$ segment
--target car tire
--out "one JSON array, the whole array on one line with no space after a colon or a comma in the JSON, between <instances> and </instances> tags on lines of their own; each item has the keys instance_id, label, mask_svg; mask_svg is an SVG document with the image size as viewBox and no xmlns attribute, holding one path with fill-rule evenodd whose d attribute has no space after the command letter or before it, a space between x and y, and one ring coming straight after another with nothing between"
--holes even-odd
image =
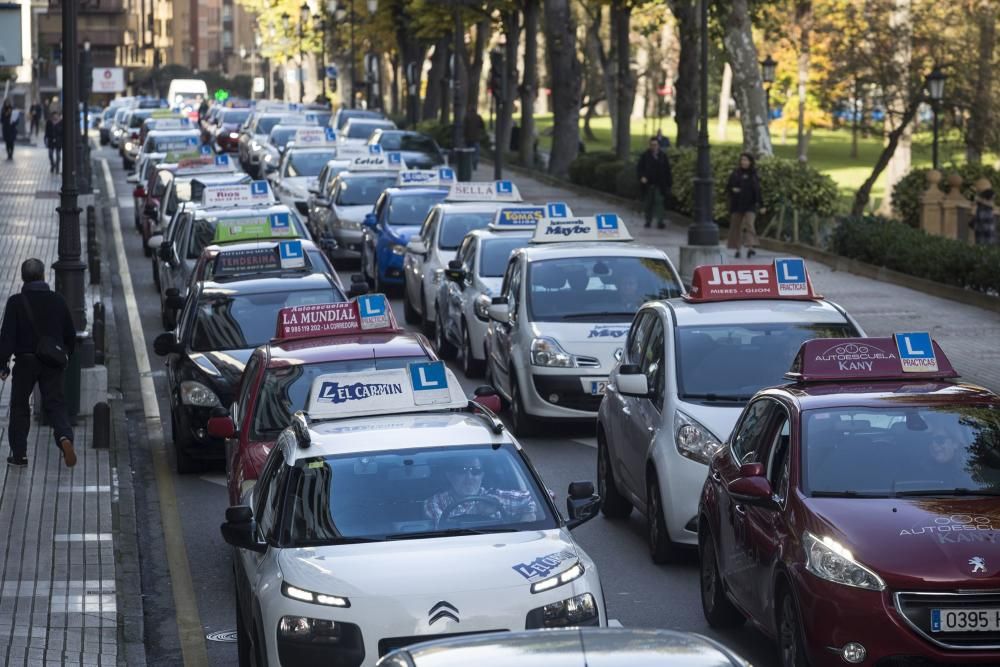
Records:
<instances>
[{"instance_id":1,"label":"car tire","mask_svg":"<svg viewBox=\"0 0 1000 667\"><path fill-rule=\"evenodd\" d=\"M722 629L738 627L744 624L746 619L739 610L735 607L726 594L725 587L719 571L714 540L711 533L707 527L702 527L699 537L700 571L700 588L703 613L711 628Z\"/></svg>"},{"instance_id":2,"label":"car tire","mask_svg":"<svg viewBox=\"0 0 1000 667\"><path fill-rule=\"evenodd\" d=\"M662 506L662 498L655 470L650 470L648 474L647 489L647 511L646 515L647 531L647 538L651 559L658 564L670 563L677 558L677 548L669 537Z\"/></svg>"},{"instance_id":3,"label":"car tire","mask_svg":"<svg viewBox=\"0 0 1000 667\"><path fill-rule=\"evenodd\" d=\"M152 263L152 271L154 286L159 293L161 287L160 282L159 270L157 258L154 257Z\"/></svg>"},{"instance_id":4,"label":"car tire","mask_svg":"<svg viewBox=\"0 0 1000 667\"><path fill-rule=\"evenodd\" d=\"M510 375L511 391L511 426L512 430L517 437L525 437L533 435L537 429L537 421L526 412L517 379L512 370Z\"/></svg>"},{"instance_id":5,"label":"car tire","mask_svg":"<svg viewBox=\"0 0 1000 667\"><path fill-rule=\"evenodd\" d=\"M435 347L440 358L446 360L451 360L455 358L457 353L457 349L447 338L443 324L440 318L440 310L438 310L437 323L436 322L434 337Z\"/></svg>"},{"instance_id":6,"label":"car tire","mask_svg":"<svg viewBox=\"0 0 1000 667\"><path fill-rule=\"evenodd\" d=\"M236 629L237 641L238 663L239 667L253 667L252 652L252 643L243 619L243 612L239 600L239 593L237 589L236 594Z\"/></svg>"},{"instance_id":7,"label":"car tire","mask_svg":"<svg viewBox=\"0 0 1000 667\"><path fill-rule=\"evenodd\" d=\"M187 434L189 429L183 416L177 419L171 410L172 437L175 453L175 462L176 472L181 475L193 473L197 467L195 461L188 452L192 444L192 440Z\"/></svg>"},{"instance_id":8,"label":"car tire","mask_svg":"<svg viewBox=\"0 0 1000 667\"><path fill-rule=\"evenodd\" d=\"M472 345L467 327L463 321L461 329L462 337L462 345L460 349L461 355L462 369L467 378L477 378L483 376L485 363L486 362L478 360L473 356Z\"/></svg>"},{"instance_id":9,"label":"car tire","mask_svg":"<svg viewBox=\"0 0 1000 667\"><path fill-rule=\"evenodd\" d=\"M597 469L598 491L601 501L601 511L608 519L625 519L631 514L633 507L632 503L619 492L615 481L608 448L603 431L598 432L598 460Z\"/></svg>"},{"instance_id":10,"label":"car tire","mask_svg":"<svg viewBox=\"0 0 1000 667\"><path fill-rule=\"evenodd\" d=\"M778 598L776 606L778 617L777 621L778 637L779 663L782 667L809 667L810 663L807 654L800 620L792 593L785 587L779 589Z\"/></svg>"},{"instance_id":11,"label":"car tire","mask_svg":"<svg viewBox=\"0 0 1000 667\"><path fill-rule=\"evenodd\" d=\"M360 255L360 272L364 280L368 283L369 287L373 286L373 282L368 272L367 245L363 243Z\"/></svg>"},{"instance_id":12,"label":"car tire","mask_svg":"<svg viewBox=\"0 0 1000 667\"><path fill-rule=\"evenodd\" d=\"M403 300L404 312L404 319L407 324L414 325L420 324L422 318L420 314L412 305L408 296L408 291L404 284L404 296Z\"/></svg>"}]
</instances>

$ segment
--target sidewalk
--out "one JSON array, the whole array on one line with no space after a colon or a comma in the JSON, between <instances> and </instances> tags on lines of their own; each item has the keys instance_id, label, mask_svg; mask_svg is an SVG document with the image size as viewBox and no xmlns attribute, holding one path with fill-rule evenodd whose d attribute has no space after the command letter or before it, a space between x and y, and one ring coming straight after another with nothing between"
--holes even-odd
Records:
<instances>
[{"instance_id":1,"label":"sidewalk","mask_svg":"<svg viewBox=\"0 0 1000 667\"><path fill-rule=\"evenodd\" d=\"M869 336L887 336L894 332L927 331L938 341L965 381L983 385L995 391L1000 391L1000 314L845 272L838 272L819 262L810 262L808 266L816 291L842 306L860 323ZM504 175L516 183L524 200L534 202L565 201L578 216L604 212L618 212L626 221L632 234L641 242L663 248L679 267L679 246L686 244L686 229L674 224L663 230L643 228L640 214L633 210L621 210L619 203L601 199L599 192L592 196L583 196L574 191L546 184L511 171ZM492 180L492 164L481 164L474 176L474 180ZM769 263L776 254L761 250L752 262ZM729 262L742 263L732 258L732 252L722 249Z\"/></svg>"},{"instance_id":2,"label":"sidewalk","mask_svg":"<svg viewBox=\"0 0 1000 667\"><path fill-rule=\"evenodd\" d=\"M65 468L49 428L33 423L28 445L29 465L24 469L4 466L0 471L0 570L0 662L6 665L112 665L118 663L118 621L112 504L118 491L107 449L93 449L90 406L83 406L75 428L75 447L79 458L75 469ZM50 173L45 149L18 145L13 162L0 161L0 294L4 298L21 289L20 263L30 256L38 257L49 267L57 258L58 222L56 210L61 177ZM5 458L8 453L6 435L10 382L0 387L0 437ZM50 268L48 278L51 286L54 278Z\"/></svg>"}]
</instances>

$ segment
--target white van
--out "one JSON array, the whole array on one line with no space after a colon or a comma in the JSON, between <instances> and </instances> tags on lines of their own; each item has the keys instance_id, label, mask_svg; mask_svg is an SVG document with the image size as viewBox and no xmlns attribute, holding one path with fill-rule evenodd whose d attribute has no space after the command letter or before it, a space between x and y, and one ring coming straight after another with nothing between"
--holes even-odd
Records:
<instances>
[{"instance_id":1,"label":"white van","mask_svg":"<svg viewBox=\"0 0 1000 667\"><path fill-rule=\"evenodd\" d=\"M169 85L167 97L168 104L172 107L184 99L192 99L200 96L203 100L208 97L208 89L205 81L198 79L172 79Z\"/></svg>"}]
</instances>

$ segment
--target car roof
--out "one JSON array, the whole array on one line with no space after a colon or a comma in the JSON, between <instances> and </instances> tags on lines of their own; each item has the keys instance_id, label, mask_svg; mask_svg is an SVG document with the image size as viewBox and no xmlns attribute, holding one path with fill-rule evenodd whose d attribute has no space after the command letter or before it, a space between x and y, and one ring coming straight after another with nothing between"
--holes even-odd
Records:
<instances>
[{"instance_id":1,"label":"car roof","mask_svg":"<svg viewBox=\"0 0 1000 667\"><path fill-rule=\"evenodd\" d=\"M917 405L931 406L958 405L992 405L1000 407L1000 396L985 388L972 384L948 381L916 379L910 380L844 381L798 382L764 390L759 394L785 397L798 406L799 410L826 409L842 407L872 407L895 408Z\"/></svg>"},{"instance_id":2,"label":"car roof","mask_svg":"<svg viewBox=\"0 0 1000 667\"><path fill-rule=\"evenodd\" d=\"M442 202L434 205L445 214L454 213L493 213L502 208L510 207L510 203L504 202L487 201L483 202ZM523 204L526 206L531 206L531 204Z\"/></svg>"},{"instance_id":3,"label":"car roof","mask_svg":"<svg viewBox=\"0 0 1000 667\"><path fill-rule=\"evenodd\" d=\"M237 183L251 177L246 172L227 172L215 173L207 172L202 174L174 176L176 180L182 180L187 179L193 182L196 181L208 185Z\"/></svg>"},{"instance_id":4,"label":"car roof","mask_svg":"<svg viewBox=\"0 0 1000 667\"><path fill-rule=\"evenodd\" d=\"M267 346L270 359L269 368L323 362L372 358L379 359L398 357L411 357L422 358L432 356L427 340L415 334L401 331L393 333L366 333L342 335L333 335L311 338L284 340L274 340Z\"/></svg>"},{"instance_id":5,"label":"car roof","mask_svg":"<svg viewBox=\"0 0 1000 667\"><path fill-rule=\"evenodd\" d=\"M809 300L774 299L744 300L692 303L679 298L657 301L672 312L678 326L777 323L825 323L834 324L847 323L848 319L840 308L832 303L821 299Z\"/></svg>"},{"instance_id":6,"label":"car roof","mask_svg":"<svg viewBox=\"0 0 1000 667\"><path fill-rule=\"evenodd\" d=\"M178 137L200 136L200 131L193 128L188 129L178 128L168 128L170 129L154 130L150 130L147 134L147 138L151 137L155 138L168 137Z\"/></svg>"},{"instance_id":7,"label":"car roof","mask_svg":"<svg viewBox=\"0 0 1000 667\"><path fill-rule=\"evenodd\" d=\"M328 153L336 150L336 147L332 144L320 146L297 146L291 143L286 150L286 155L293 152L298 153Z\"/></svg>"},{"instance_id":8,"label":"car roof","mask_svg":"<svg viewBox=\"0 0 1000 667\"><path fill-rule=\"evenodd\" d=\"M339 173L336 177L345 180L350 180L358 178L373 177L387 177L398 178L398 170L364 170L352 171L348 170Z\"/></svg>"},{"instance_id":9,"label":"car roof","mask_svg":"<svg viewBox=\"0 0 1000 667\"><path fill-rule=\"evenodd\" d=\"M536 232L530 228L526 229L496 230L486 228L469 231L467 235L475 237L483 241L501 238L532 238Z\"/></svg>"},{"instance_id":10,"label":"car roof","mask_svg":"<svg viewBox=\"0 0 1000 667\"><path fill-rule=\"evenodd\" d=\"M403 187L394 187L385 189L384 194L390 198L402 196L413 196L431 194L440 194L445 197L451 188L447 185L441 185L439 186Z\"/></svg>"},{"instance_id":11,"label":"car roof","mask_svg":"<svg viewBox=\"0 0 1000 667\"><path fill-rule=\"evenodd\" d=\"M233 218L244 217L249 215L256 216L263 216L272 213L286 213L291 212L288 206L280 203L272 203L255 207L215 208L206 209L202 208L197 209L196 212L199 218L209 217L228 218Z\"/></svg>"},{"instance_id":12,"label":"car roof","mask_svg":"<svg viewBox=\"0 0 1000 667\"><path fill-rule=\"evenodd\" d=\"M331 277L323 273L296 273L292 274L274 275L257 278L249 277L245 280L220 282L208 281L201 283L201 292L200 296L208 298L217 298L221 296L231 296L241 294L254 294L271 293L291 290L302 291L308 291L328 288L335 291L340 291Z\"/></svg>"},{"instance_id":13,"label":"car roof","mask_svg":"<svg viewBox=\"0 0 1000 667\"><path fill-rule=\"evenodd\" d=\"M224 252L237 252L243 250L257 249L263 247L272 248L283 241L280 239L268 239L264 240L246 241L221 244L211 244L205 247L203 252L213 253ZM295 239L300 241L304 250L314 250L318 249L314 242L306 239Z\"/></svg>"},{"instance_id":14,"label":"car roof","mask_svg":"<svg viewBox=\"0 0 1000 667\"><path fill-rule=\"evenodd\" d=\"M633 257L666 258L665 252L661 249L632 242L566 242L562 243L549 243L529 245L514 252L523 253L529 262L548 259L599 256L614 257Z\"/></svg>"}]
</instances>

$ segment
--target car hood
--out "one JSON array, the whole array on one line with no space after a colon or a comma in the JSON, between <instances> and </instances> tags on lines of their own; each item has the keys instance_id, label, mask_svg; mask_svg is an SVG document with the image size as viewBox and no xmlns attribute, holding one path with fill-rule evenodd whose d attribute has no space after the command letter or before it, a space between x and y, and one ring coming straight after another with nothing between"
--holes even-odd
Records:
<instances>
[{"instance_id":1,"label":"car hood","mask_svg":"<svg viewBox=\"0 0 1000 667\"><path fill-rule=\"evenodd\" d=\"M390 241L396 242L405 245L413 235L419 233L420 227L418 226L387 226L386 229L389 230L387 235Z\"/></svg>"},{"instance_id":2,"label":"car hood","mask_svg":"<svg viewBox=\"0 0 1000 667\"><path fill-rule=\"evenodd\" d=\"M910 586L933 587L975 586L978 581L995 586L1000 572L1000 506L994 497L936 497L932 498L896 498L874 499L852 498L808 498L804 500L814 518L807 528L819 537L832 537L849 549L857 560L872 569L882 577L890 588ZM974 573L974 559L983 559L983 570Z\"/></svg>"},{"instance_id":3,"label":"car hood","mask_svg":"<svg viewBox=\"0 0 1000 667\"><path fill-rule=\"evenodd\" d=\"M207 375L218 388L232 392L239 383L246 364L253 352L253 348L249 349L203 352L194 352L189 355L191 360L201 371Z\"/></svg>"},{"instance_id":4,"label":"car hood","mask_svg":"<svg viewBox=\"0 0 1000 667\"><path fill-rule=\"evenodd\" d=\"M391 597L512 588L520 588L570 567L581 555L564 529L392 541L281 550L278 560L283 577L289 584L319 593L352 597L381 596Z\"/></svg>"},{"instance_id":5,"label":"car hood","mask_svg":"<svg viewBox=\"0 0 1000 667\"><path fill-rule=\"evenodd\" d=\"M354 206L338 205L333 205L337 219L348 222L362 223L366 215L372 211L372 205L358 205Z\"/></svg>"}]
</instances>

